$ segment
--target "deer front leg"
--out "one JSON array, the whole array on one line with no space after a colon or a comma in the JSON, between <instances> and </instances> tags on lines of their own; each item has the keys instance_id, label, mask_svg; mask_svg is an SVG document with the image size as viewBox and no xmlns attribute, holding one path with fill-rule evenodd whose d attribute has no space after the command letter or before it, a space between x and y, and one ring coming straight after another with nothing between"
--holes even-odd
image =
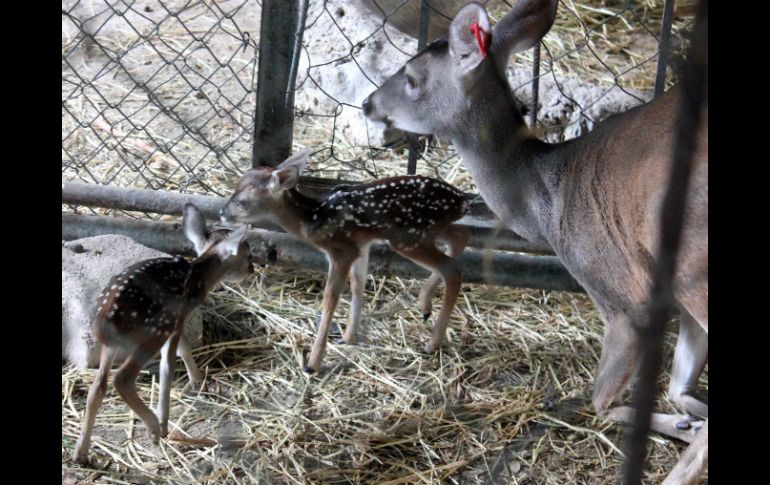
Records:
<instances>
[{"instance_id":1,"label":"deer front leg","mask_svg":"<svg viewBox=\"0 0 770 485\"><path fill-rule=\"evenodd\" d=\"M315 340L310 353L306 367L304 368L305 372L310 373L318 371L325 352L326 342L332 319L342 290L345 282L345 277L349 270L354 258L347 257L342 255L334 257L330 257L330 267L324 291L322 307L322 316Z\"/></svg>"},{"instance_id":2,"label":"deer front leg","mask_svg":"<svg viewBox=\"0 0 770 485\"><path fill-rule=\"evenodd\" d=\"M652 413L650 423L650 430L657 433L678 439L691 444L699 435L704 422L700 420L691 420L687 416L672 414L656 413ZM607 412L605 418L609 421L628 426L633 426L634 412L634 408L627 406L619 406L611 409Z\"/></svg>"},{"instance_id":3,"label":"deer front leg","mask_svg":"<svg viewBox=\"0 0 770 485\"><path fill-rule=\"evenodd\" d=\"M345 343L350 344L355 344L358 340L361 315L364 304L364 293L368 271L369 248L366 247L362 249L362 255L352 264L349 274L351 289L351 299L350 322L341 340Z\"/></svg>"},{"instance_id":4,"label":"deer front leg","mask_svg":"<svg viewBox=\"0 0 770 485\"><path fill-rule=\"evenodd\" d=\"M625 315L602 312L605 323L605 333L599 367L595 380L593 403L596 414L610 421L625 425L632 425L635 410L629 406L611 407L620 401L623 392L638 369L641 357L639 336ZM654 413L650 424L653 431L692 443L698 432L701 423L689 421L688 416Z\"/></svg>"},{"instance_id":5,"label":"deer front leg","mask_svg":"<svg viewBox=\"0 0 770 485\"><path fill-rule=\"evenodd\" d=\"M605 325L605 334L602 346L600 361L594 384L593 405L595 410L598 415L606 418L610 407L615 403L620 401L622 394L633 375L637 372L640 362L640 341L637 333L626 316L622 314L601 311Z\"/></svg>"}]
</instances>

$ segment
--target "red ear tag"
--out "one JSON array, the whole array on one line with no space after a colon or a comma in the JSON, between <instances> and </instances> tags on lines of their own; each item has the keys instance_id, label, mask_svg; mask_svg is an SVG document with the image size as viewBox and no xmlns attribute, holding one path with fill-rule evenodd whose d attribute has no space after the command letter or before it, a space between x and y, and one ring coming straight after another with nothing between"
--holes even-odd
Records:
<instances>
[{"instance_id":1,"label":"red ear tag","mask_svg":"<svg viewBox=\"0 0 770 485\"><path fill-rule=\"evenodd\" d=\"M489 45L489 41L490 33L486 31L475 21L470 28L471 32L475 35L479 48L483 58L486 58Z\"/></svg>"}]
</instances>

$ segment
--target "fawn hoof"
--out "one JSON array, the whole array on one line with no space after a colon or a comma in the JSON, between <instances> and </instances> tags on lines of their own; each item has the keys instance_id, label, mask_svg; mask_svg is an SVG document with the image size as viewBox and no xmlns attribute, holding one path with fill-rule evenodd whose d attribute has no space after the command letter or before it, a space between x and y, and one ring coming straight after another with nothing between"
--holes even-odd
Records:
<instances>
[{"instance_id":1,"label":"fawn hoof","mask_svg":"<svg viewBox=\"0 0 770 485\"><path fill-rule=\"evenodd\" d=\"M426 312L428 313L423 313L423 322L427 322L429 319L431 315L431 312Z\"/></svg>"},{"instance_id":2,"label":"fawn hoof","mask_svg":"<svg viewBox=\"0 0 770 485\"><path fill-rule=\"evenodd\" d=\"M677 432L673 433L672 436L691 444L696 438L703 425L705 424L705 420L688 416L687 418L676 422L675 425Z\"/></svg>"},{"instance_id":3,"label":"fawn hoof","mask_svg":"<svg viewBox=\"0 0 770 485\"><path fill-rule=\"evenodd\" d=\"M73 455L73 461L78 464L83 465L88 464L89 460L88 459L88 453L86 452L82 452L76 451Z\"/></svg>"},{"instance_id":4,"label":"fawn hoof","mask_svg":"<svg viewBox=\"0 0 770 485\"><path fill-rule=\"evenodd\" d=\"M306 373L310 375L314 374L316 371L316 370L309 366L305 366L303 370Z\"/></svg>"},{"instance_id":5,"label":"fawn hoof","mask_svg":"<svg viewBox=\"0 0 770 485\"><path fill-rule=\"evenodd\" d=\"M675 425L676 429L681 430L687 430L691 429L692 426L689 419L684 419L686 420L678 421Z\"/></svg>"},{"instance_id":6,"label":"fawn hoof","mask_svg":"<svg viewBox=\"0 0 770 485\"><path fill-rule=\"evenodd\" d=\"M435 353L438 348L438 346L434 346L430 341L428 341L419 349L421 353L426 354L430 354Z\"/></svg>"},{"instance_id":7,"label":"fawn hoof","mask_svg":"<svg viewBox=\"0 0 770 485\"><path fill-rule=\"evenodd\" d=\"M205 391L207 386L205 384L204 386L204 381L201 377L201 379L197 379L189 381L189 388L187 389L193 393L197 393L203 391Z\"/></svg>"}]
</instances>

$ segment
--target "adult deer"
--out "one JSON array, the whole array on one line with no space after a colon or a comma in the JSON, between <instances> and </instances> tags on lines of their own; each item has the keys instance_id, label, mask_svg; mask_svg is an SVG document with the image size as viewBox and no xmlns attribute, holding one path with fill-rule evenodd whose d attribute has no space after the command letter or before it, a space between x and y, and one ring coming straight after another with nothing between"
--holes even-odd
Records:
<instances>
[{"instance_id":1,"label":"adult deer","mask_svg":"<svg viewBox=\"0 0 770 485\"><path fill-rule=\"evenodd\" d=\"M339 186L318 200L307 196L296 190L299 177L308 161L308 149L294 155L276 167L259 167L251 169L241 178L234 193L219 213L223 221L249 222L270 221L278 224L294 236L311 244L325 253L329 262L329 270L323 297L321 322L304 371L310 373L319 370L332 320L347 274L350 278L352 297L350 322L342 338L345 343L355 343L361 316L370 245L376 241L386 241L401 255L430 270L432 274L421 290L418 300L426 321L431 312L431 300L441 278L446 285L443 303L429 340L423 347L424 352L434 352L441 346L461 285L461 269L456 258L468 243L469 233L466 227L452 224L468 212L468 203L460 191L441 181L422 176L393 177L353 186ZM446 243L449 248L448 256L436 248L436 242Z\"/></svg>"},{"instance_id":2,"label":"adult deer","mask_svg":"<svg viewBox=\"0 0 770 485\"><path fill-rule=\"evenodd\" d=\"M504 75L510 55L535 46L553 24L558 0L520 0L492 30L485 8L470 2L454 18L448 34L421 51L362 103L367 117L407 131L451 138L486 203L505 225L531 241L549 244L596 304L606 327L593 398L596 413L616 421L629 423L634 410L623 406L612 408L639 367L639 337L631 324L639 315L648 299L660 230L660 207L668 182L676 115L682 92L676 86L656 100L606 120L587 135L559 144L548 144L536 138L526 126ZM708 405L695 395L696 384L707 360L708 338L708 182L708 100L706 82L704 107L695 156L675 280L677 302L682 313L669 396L677 406L692 415L707 419ZM655 414L652 429L684 439L697 448L682 473L697 477L705 463L707 437L696 436L697 428L680 417Z\"/></svg>"}]
</instances>

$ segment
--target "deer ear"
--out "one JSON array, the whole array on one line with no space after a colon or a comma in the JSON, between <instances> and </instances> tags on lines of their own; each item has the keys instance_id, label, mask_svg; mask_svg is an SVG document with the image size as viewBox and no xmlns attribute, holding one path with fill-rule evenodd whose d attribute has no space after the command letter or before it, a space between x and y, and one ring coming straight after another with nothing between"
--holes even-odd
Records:
<instances>
[{"instance_id":1,"label":"deer ear","mask_svg":"<svg viewBox=\"0 0 770 485\"><path fill-rule=\"evenodd\" d=\"M208 234L206 229L205 220L200 210L194 204L186 203L183 209L183 231L188 240L193 243L196 252L199 256L202 254L208 239Z\"/></svg>"},{"instance_id":2,"label":"deer ear","mask_svg":"<svg viewBox=\"0 0 770 485\"><path fill-rule=\"evenodd\" d=\"M460 10L451 23L449 31L449 52L460 72L460 76L465 84L471 83L479 72L482 61L486 58L491 42L491 28L489 18L484 7L476 3L470 3Z\"/></svg>"},{"instance_id":3,"label":"deer ear","mask_svg":"<svg viewBox=\"0 0 770 485\"><path fill-rule=\"evenodd\" d=\"M299 172L296 166L290 166L292 165L275 170L272 174L270 179L267 184L267 189L272 193L290 189L297 185L299 178Z\"/></svg>"},{"instance_id":4,"label":"deer ear","mask_svg":"<svg viewBox=\"0 0 770 485\"><path fill-rule=\"evenodd\" d=\"M498 70L503 71L507 65L510 56L517 53L533 47L542 39L552 26L555 19L558 4L558 0L518 0L510 11L498 22L493 31L492 50Z\"/></svg>"},{"instance_id":5,"label":"deer ear","mask_svg":"<svg viewBox=\"0 0 770 485\"><path fill-rule=\"evenodd\" d=\"M296 167L298 174L302 173L309 160L310 149L306 148L294 154L288 158L275 168L279 170L291 166Z\"/></svg>"},{"instance_id":6,"label":"deer ear","mask_svg":"<svg viewBox=\"0 0 770 485\"><path fill-rule=\"evenodd\" d=\"M247 232L247 226L242 226L231 233L224 239L220 242L217 248L223 256L235 256L238 252L241 242L245 239Z\"/></svg>"},{"instance_id":7,"label":"deer ear","mask_svg":"<svg viewBox=\"0 0 770 485\"><path fill-rule=\"evenodd\" d=\"M287 190L294 187L298 182L299 177L309 160L308 156L311 149L305 149L296 153L277 166L273 172L270 180L267 185L268 191L275 192L282 190Z\"/></svg>"}]
</instances>

